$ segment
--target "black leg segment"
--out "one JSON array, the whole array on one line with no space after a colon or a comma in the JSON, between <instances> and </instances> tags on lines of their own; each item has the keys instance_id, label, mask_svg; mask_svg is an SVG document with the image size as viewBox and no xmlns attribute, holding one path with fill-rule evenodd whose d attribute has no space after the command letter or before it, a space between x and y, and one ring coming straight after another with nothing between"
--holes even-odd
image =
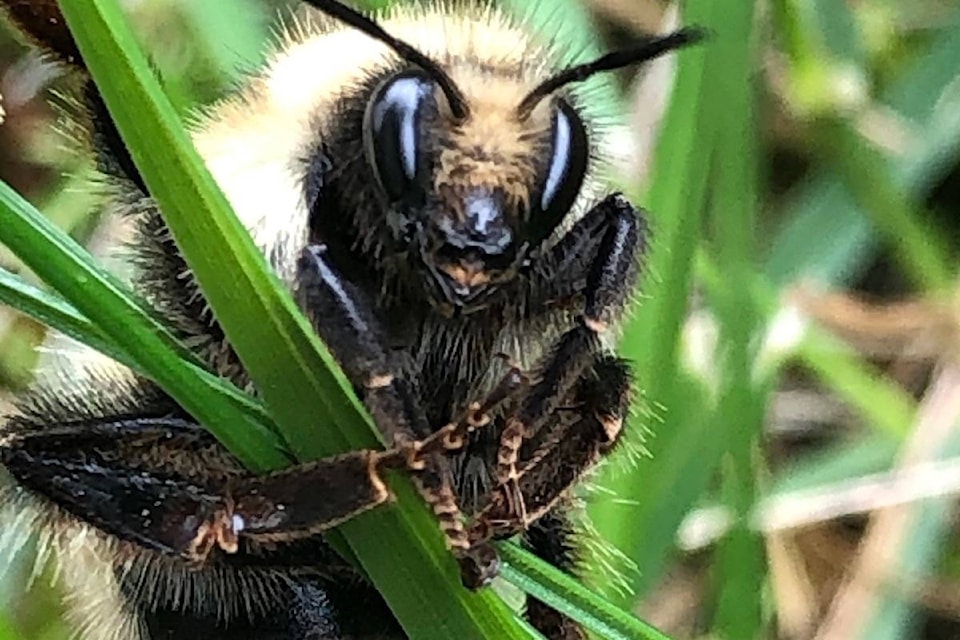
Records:
<instances>
[{"instance_id":1,"label":"black leg segment","mask_svg":"<svg viewBox=\"0 0 960 640\"><path fill-rule=\"evenodd\" d=\"M589 366L600 347L600 336L606 331L611 320L621 312L632 291L645 241L645 227L641 213L621 195L613 195L606 198L587 214L559 243L567 252L575 245L594 258L588 265L553 251L545 260L546 268L532 273L529 287L540 292L538 298L545 301L561 299L579 291L585 303L577 325L562 336L541 367L540 379L523 399L517 412L510 419L502 434L497 463L497 474L499 482L516 484L520 448L525 440L536 436L540 428L570 392L584 370Z\"/></svg>"}]
</instances>

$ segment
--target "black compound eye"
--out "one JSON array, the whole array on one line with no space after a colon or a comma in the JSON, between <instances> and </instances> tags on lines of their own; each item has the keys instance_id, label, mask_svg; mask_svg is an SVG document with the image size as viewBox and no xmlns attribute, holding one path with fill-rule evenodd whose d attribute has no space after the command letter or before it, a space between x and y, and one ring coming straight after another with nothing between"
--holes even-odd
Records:
<instances>
[{"instance_id":1,"label":"black compound eye","mask_svg":"<svg viewBox=\"0 0 960 640\"><path fill-rule=\"evenodd\" d=\"M564 101L560 101L555 112L553 124L551 152L540 194L540 199L530 221L531 227L530 238L535 242L539 242L549 235L574 204L584 179L589 156L586 132L581 119L572 107Z\"/></svg>"},{"instance_id":2,"label":"black compound eye","mask_svg":"<svg viewBox=\"0 0 960 640\"><path fill-rule=\"evenodd\" d=\"M430 79L416 73L406 73L395 76L376 91L368 106L364 130L365 146L379 182L391 202L414 202L422 199L425 191L422 140L422 123L427 111L436 109L434 86Z\"/></svg>"}]
</instances>

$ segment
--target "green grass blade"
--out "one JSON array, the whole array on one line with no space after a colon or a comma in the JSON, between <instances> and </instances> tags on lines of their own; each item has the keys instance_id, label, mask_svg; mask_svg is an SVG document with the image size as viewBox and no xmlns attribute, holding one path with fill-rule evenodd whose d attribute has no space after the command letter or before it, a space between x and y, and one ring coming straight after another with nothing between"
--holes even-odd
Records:
<instances>
[{"instance_id":1,"label":"green grass blade","mask_svg":"<svg viewBox=\"0 0 960 640\"><path fill-rule=\"evenodd\" d=\"M87 63L152 194L159 203L174 236L203 289L217 317L293 451L301 460L378 445L378 436L331 357L283 289L202 164L134 42L114 0L63 0L61 6ZM493 593L470 594L459 586L455 564L445 549L433 518L405 480L394 479L391 484L399 497L398 506L379 509L338 528L407 631L414 638L521 638L527 636Z\"/></svg>"},{"instance_id":2,"label":"green grass blade","mask_svg":"<svg viewBox=\"0 0 960 640\"><path fill-rule=\"evenodd\" d=\"M511 544L500 544L498 550L504 563L502 571L503 577L530 595L539 599L576 620L605 640L670 640L667 636L630 614L613 606L602 597L586 589L580 584L551 565Z\"/></svg>"},{"instance_id":3,"label":"green grass blade","mask_svg":"<svg viewBox=\"0 0 960 640\"><path fill-rule=\"evenodd\" d=\"M652 408L665 407L662 418L665 424L646 445L654 460L645 461L632 473L616 473L617 465L609 465L599 481L615 499L591 503L590 515L602 535L638 564L640 573L632 587L640 590L657 576L673 543L673 521L683 518L684 499L695 500L705 467L692 458L697 454L707 454L699 446L713 446L701 437L708 425L701 412L703 393L679 368L680 332L687 312L695 248L700 236L701 218L716 132L708 89L714 56L712 39L700 46L679 53L676 82L658 143L650 192L642 205L649 208L653 233L650 255L641 286L645 298L625 330L620 352L635 363L639 385ZM714 28L723 24L715 2L688 3L682 22ZM645 426L630 420L630 433L641 433ZM604 583L604 576L593 576L594 585ZM636 505L627 510L622 504Z\"/></svg>"},{"instance_id":4,"label":"green grass blade","mask_svg":"<svg viewBox=\"0 0 960 640\"><path fill-rule=\"evenodd\" d=\"M849 347L817 326L809 326L792 350L779 356L777 362L772 363L772 369L779 370L784 364L797 362L808 368L822 383L857 410L866 425L880 434L900 440L906 436L915 418L916 403L906 390L860 357ZM778 302L774 287L762 276L748 278L742 286L750 291L749 312L772 318L778 309ZM722 295L727 283L714 260L701 253L698 262L698 276L711 296ZM767 375L775 376L778 371L770 371Z\"/></svg>"},{"instance_id":5,"label":"green grass blade","mask_svg":"<svg viewBox=\"0 0 960 640\"><path fill-rule=\"evenodd\" d=\"M903 440L908 434L916 413L916 403L906 390L887 378L873 366L858 357L832 337L818 332L811 332L798 347L798 357L817 377L839 397L849 403L862 417L870 428L898 440Z\"/></svg>"},{"instance_id":6,"label":"green grass blade","mask_svg":"<svg viewBox=\"0 0 960 640\"><path fill-rule=\"evenodd\" d=\"M708 437L718 440L716 450L721 451L721 499L734 518L733 528L718 542L713 577L717 600L713 624L714 633L721 638L761 638L763 621L761 592L765 573L765 554L762 539L749 525L750 515L758 496L756 463L768 391L754 381L754 366L763 322L748 285L754 273L757 241L755 235L760 204L758 147L751 70L755 3L742 0L716 0L725 12L722 28L718 26L717 44L713 53L724 72L718 74L712 88L713 106L718 112L718 137L714 157L714 179L710 202L713 239L722 281L741 285L722 287L710 298L719 326L719 337L714 355L719 376L719 397L714 414L714 428ZM715 461L704 459L706 466Z\"/></svg>"},{"instance_id":7,"label":"green grass blade","mask_svg":"<svg viewBox=\"0 0 960 640\"><path fill-rule=\"evenodd\" d=\"M879 244L879 236L868 218L834 172L819 168L810 178L795 189L782 214L786 221L771 243L765 271L774 285L783 285L797 279L810 278L833 284L853 281ZM883 96L882 101L910 126L914 141L902 155L894 159L890 171L893 182L911 199L919 199L954 166L954 160L960 152L960 97L955 80L960 71L960 59L956 55L960 42L960 12L954 11L954 18L942 32L937 35Z\"/></svg>"},{"instance_id":8,"label":"green grass blade","mask_svg":"<svg viewBox=\"0 0 960 640\"><path fill-rule=\"evenodd\" d=\"M100 352L133 369L140 369L138 362L122 350L92 323L67 302L60 297L33 286L21 278L0 268L0 302L1 302L78 341L94 348Z\"/></svg>"},{"instance_id":9,"label":"green grass blade","mask_svg":"<svg viewBox=\"0 0 960 640\"><path fill-rule=\"evenodd\" d=\"M850 443L844 442L808 456L804 459L789 465L777 474L776 478L770 483L769 495L773 497L784 494L798 491L811 490L821 486L834 484L860 477L888 471L894 461L901 442L881 435L872 435L867 438Z\"/></svg>"},{"instance_id":10,"label":"green grass blade","mask_svg":"<svg viewBox=\"0 0 960 640\"><path fill-rule=\"evenodd\" d=\"M922 290L948 291L952 288L957 270L955 263L936 229L922 223L922 218L903 191L892 179L889 164L880 152L853 130L852 125L837 119L830 119L820 123L818 130L820 149L880 234L896 255L905 271Z\"/></svg>"},{"instance_id":11,"label":"green grass blade","mask_svg":"<svg viewBox=\"0 0 960 640\"><path fill-rule=\"evenodd\" d=\"M197 43L205 59L215 68L215 76L220 84L237 80L238 73L246 66L257 66L262 60L267 49L264 43L269 41L271 37L267 24L270 10L261 3L251 0L230 0L230 7L225 10L225 1L213 3L178 0L176 9L183 13L189 29L196 33L192 40Z\"/></svg>"},{"instance_id":12,"label":"green grass blade","mask_svg":"<svg viewBox=\"0 0 960 640\"><path fill-rule=\"evenodd\" d=\"M165 214L165 219L232 343L258 387L297 456L305 459L330 454L319 440L331 440L346 448L347 444L371 446L376 443L372 430L360 427L351 439L332 428L320 439L317 425L332 425L337 414L345 421L367 422L343 379L336 371L333 361L297 311L288 293L282 288L200 160L131 36L115 3L98 0L89 3L63 2L63 9L135 161ZM294 382L269 381L282 373L276 362L288 362ZM259 318L262 322L240 321L240 317ZM306 397L316 406L300 407ZM340 386L341 393L328 392ZM97 46L83 47L86 41Z\"/></svg>"},{"instance_id":13,"label":"green grass blade","mask_svg":"<svg viewBox=\"0 0 960 640\"><path fill-rule=\"evenodd\" d=\"M0 640L16 640L20 637L11 621L7 615L4 613L0 615Z\"/></svg>"},{"instance_id":14,"label":"green grass blade","mask_svg":"<svg viewBox=\"0 0 960 640\"><path fill-rule=\"evenodd\" d=\"M256 422L236 404L223 396L207 393L205 388L196 384L196 367L187 365L173 345L177 342L165 328L149 316L136 301L130 298L114 278L100 269L79 245L57 229L4 183L0 182L0 240L16 253L21 260L43 279L54 287L83 314L95 322L101 334L113 336L117 346L124 352L141 354L137 361L145 364L150 376L171 392L186 409L209 426L217 436L228 440L232 451L246 463L265 469L283 465L287 459L282 453L276 436L265 426Z\"/></svg>"},{"instance_id":15,"label":"green grass blade","mask_svg":"<svg viewBox=\"0 0 960 640\"><path fill-rule=\"evenodd\" d=\"M60 297L33 286L21 278L0 268L0 301L81 343L87 345L150 378L149 370L133 355L127 353L71 305ZM210 393L220 396L238 406L249 415L251 419L267 426L272 425L272 421L258 402L229 383L205 370L199 364L183 361L184 366L190 369L197 380L197 384L206 387ZM282 443L274 438L274 446L279 447Z\"/></svg>"}]
</instances>

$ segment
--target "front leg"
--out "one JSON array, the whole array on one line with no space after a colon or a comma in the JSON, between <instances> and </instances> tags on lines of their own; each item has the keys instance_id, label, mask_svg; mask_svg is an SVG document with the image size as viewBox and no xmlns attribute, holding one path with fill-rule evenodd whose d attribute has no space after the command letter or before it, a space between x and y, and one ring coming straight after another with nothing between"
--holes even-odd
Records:
<instances>
[{"instance_id":1,"label":"front leg","mask_svg":"<svg viewBox=\"0 0 960 640\"><path fill-rule=\"evenodd\" d=\"M527 530L529 526L553 510L569 489L618 443L621 434L623 421L629 408L631 389L631 372L626 362L613 356L598 356L586 374L579 380L571 397L572 406L561 408L552 418L550 431L530 456L519 464L515 484L505 482L494 489L485 508L477 514L469 529L471 544L483 544L492 538L505 538ZM517 505L518 500L524 504L523 510Z\"/></svg>"},{"instance_id":2,"label":"front leg","mask_svg":"<svg viewBox=\"0 0 960 640\"><path fill-rule=\"evenodd\" d=\"M518 410L509 419L503 431L498 452L497 478L500 483L516 484L518 476L517 466L521 444L534 436L569 394L601 348L600 338L621 313L633 290L645 241L646 230L641 212L620 195L612 195L600 202L564 236L556 247L533 266L527 285L534 303L530 311L537 313L562 304L566 299L583 297L584 307L575 327L567 331L548 354L540 371L540 378L521 401Z\"/></svg>"},{"instance_id":3,"label":"front leg","mask_svg":"<svg viewBox=\"0 0 960 640\"><path fill-rule=\"evenodd\" d=\"M326 247L322 245L310 245L302 251L298 265L298 292L301 304L313 322L316 331L331 350L373 417L378 428L396 446L408 452L407 465L418 489L437 517L448 544L456 554L462 555L469 546L455 492L450 462L441 450L420 451L420 443L435 431L428 423L416 395L416 381L407 378L400 362L390 355L385 334L366 295L357 287L341 275L328 259Z\"/></svg>"}]
</instances>

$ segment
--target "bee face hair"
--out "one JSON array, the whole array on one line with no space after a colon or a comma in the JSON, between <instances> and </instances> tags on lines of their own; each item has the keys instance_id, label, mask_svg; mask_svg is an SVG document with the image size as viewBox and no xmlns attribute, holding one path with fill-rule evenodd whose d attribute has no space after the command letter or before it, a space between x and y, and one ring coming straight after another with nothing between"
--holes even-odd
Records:
<instances>
[{"instance_id":1,"label":"bee face hair","mask_svg":"<svg viewBox=\"0 0 960 640\"><path fill-rule=\"evenodd\" d=\"M380 227L385 236L377 247L408 258L404 266L416 272L427 299L440 308L455 312L473 312L488 305L500 285L510 281L554 232L579 198L593 152L588 129L570 97L552 95L565 86L599 73L649 59L699 40L703 34L697 29L684 30L584 64L561 69L539 68L536 73L518 74L516 66L472 65L447 57L447 64L439 63L373 21L333 0L308 0L308 4L388 45L402 60L400 69L379 69L353 99L366 101L362 125L363 157L372 175L366 184L375 194L352 190L344 205L361 207L372 202L383 212L380 220L366 220L368 230ZM358 166L354 175L368 173Z\"/></svg>"},{"instance_id":2,"label":"bee face hair","mask_svg":"<svg viewBox=\"0 0 960 640\"><path fill-rule=\"evenodd\" d=\"M472 313L489 306L551 235L579 197L593 153L585 122L570 96L556 96L521 114L517 107L545 76L554 73L553 53L503 16L486 9L479 20L428 14L397 14L362 32L381 41L388 31L387 51L375 49L355 77L341 89L337 103L318 124L323 146L307 152L310 168L336 167L326 175L322 198L307 197L313 236L325 238L338 231L351 236L350 241L381 257L388 279L396 283L386 294L405 289L447 314ZM348 17L351 26L373 24L334 3L310 3L336 6L336 18ZM330 228L345 217L353 218L352 232ZM345 37L364 37L356 32L333 32ZM294 47L280 66L293 61ZM309 172L303 183L313 185Z\"/></svg>"},{"instance_id":3,"label":"bee face hair","mask_svg":"<svg viewBox=\"0 0 960 640\"><path fill-rule=\"evenodd\" d=\"M382 220L389 232L388 246L412 259L408 266L419 271L429 300L469 312L484 307L499 285L513 279L533 249L540 247L573 205L585 176L590 153L585 126L575 109L562 98L522 118L517 115L515 98L523 88L510 78L486 78L478 82L475 69L460 72L463 96L470 108L465 118L456 118L430 78L415 69L389 75L375 88L366 105L362 131L364 159L372 170L375 199L385 212Z\"/></svg>"}]
</instances>

